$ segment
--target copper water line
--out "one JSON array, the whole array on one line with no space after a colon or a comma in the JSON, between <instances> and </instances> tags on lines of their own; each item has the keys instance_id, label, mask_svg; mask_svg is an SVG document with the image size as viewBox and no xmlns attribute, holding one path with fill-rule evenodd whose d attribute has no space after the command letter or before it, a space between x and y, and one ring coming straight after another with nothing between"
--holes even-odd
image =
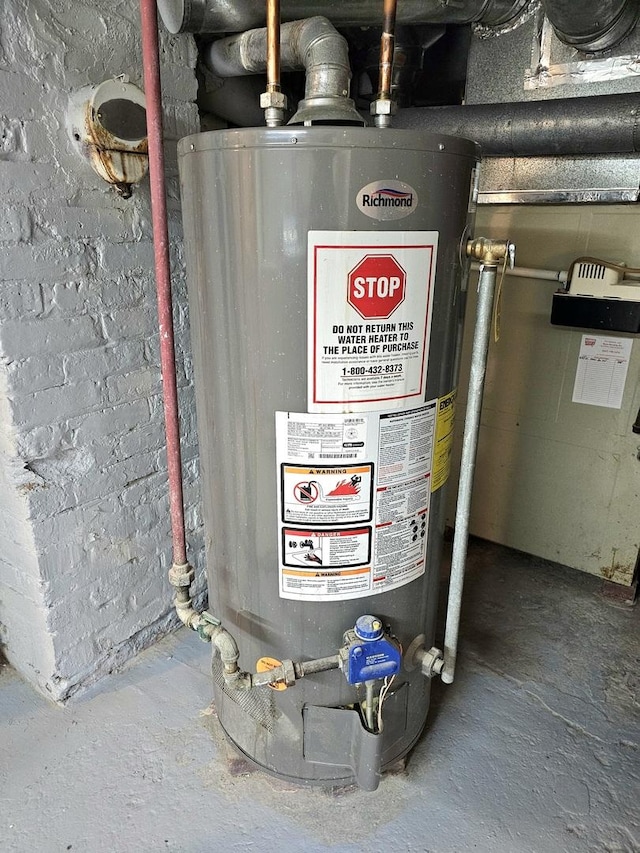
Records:
<instances>
[{"instance_id":1,"label":"copper water line","mask_svg":"<svg viewBox=\"0 0 640 853\"><path fill-rule=\"evenodd\" d=\"M267 57L267 92L281 92L280 77L280 0L266 0Z\"/></svg>"},{"instance_id":2,"label":"copper water line","mask_svg":"<svg viewBox=\"0 0 640 853\"><path fill-rule=\"evenodd\" d=\"M165 179L159 52L156 0L140 0L142 51L148 142L151 208L159 330L159 345L162 377L172 543L174 566L187 566L179 420L172 304L170 264Z\"/></svg>"},{"instance_id":3,"label":"copper water line","mask_svg":"<svg viewBox=\"0 0 640 853\"><path fill-rule=\"evenodd\" d=\"M391 99L392 74L393 62L397 0L383 0L383 19L380 51L379 86L378 99L387 100Z\"/></svg>"}]
</instances>

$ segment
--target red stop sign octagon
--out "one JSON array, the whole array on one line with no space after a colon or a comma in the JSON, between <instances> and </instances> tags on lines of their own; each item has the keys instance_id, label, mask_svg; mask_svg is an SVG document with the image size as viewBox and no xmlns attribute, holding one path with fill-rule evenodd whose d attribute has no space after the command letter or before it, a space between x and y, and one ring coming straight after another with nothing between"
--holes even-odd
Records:
<instances>
[{"instance_id":1,"label":"red stop sign octagon","mask_svg":"<svg viewBox=\"0 0 640 853\"><path fill-rule=\"evenodd\" d=\"M387 319L404 300L406 287L406 273L393 256L384 254L380 255L367 255L348 273L348 303L365 319Z\"/></svg>"}]
</instances>

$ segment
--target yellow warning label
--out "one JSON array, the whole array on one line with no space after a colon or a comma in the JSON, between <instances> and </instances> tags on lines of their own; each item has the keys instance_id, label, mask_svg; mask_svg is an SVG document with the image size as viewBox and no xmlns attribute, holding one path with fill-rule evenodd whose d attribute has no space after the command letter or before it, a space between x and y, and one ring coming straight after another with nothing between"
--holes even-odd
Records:
<instances>
[{"instance_id":1,"label":"yellow warning label","mask_svg":"<svg viewBox=\"0 0 640 853\"><path fill-rule=\"evenodd\" d=\"M266 672L274 669L282 665L282 662L274 658L268 657L261 657L256 664L256 672ZM287 689L287 685L281 682L269 685L272 689L281 691Z\"/></svg>"},{"instance_id":2,"label":"yellow warning label","mask_svg":"<svg viewBox=\"0 0 640 853\"><path fill-rule=\"evenodd\" d=\"M434 492L445 484L449 477L451 465L451 457L453 441L455 405L457 389L438 399L436 423L436 431L431 484L431 491Z\"/></svg>"}]
</instances>

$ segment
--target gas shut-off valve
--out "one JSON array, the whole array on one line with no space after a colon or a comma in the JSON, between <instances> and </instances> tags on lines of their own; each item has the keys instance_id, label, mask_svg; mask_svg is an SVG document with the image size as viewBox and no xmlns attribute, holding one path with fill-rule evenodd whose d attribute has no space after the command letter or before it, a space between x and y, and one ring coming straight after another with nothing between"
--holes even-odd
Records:
<instances>
[{"instance_id":1,"label":"gas shut-off valve","mask_svg":"<svg viewBox=\"0 0 640 853\"><path fill-rule=\"evenodd\" d=\"M363 615L357 619L354 628L344 632L344 646L339 650L340 668L350 684L359 684L393 676L400 672L402 658L401 648L398 643L386 632L380 619L370 615Z\"/></svg>"}]
</instances>

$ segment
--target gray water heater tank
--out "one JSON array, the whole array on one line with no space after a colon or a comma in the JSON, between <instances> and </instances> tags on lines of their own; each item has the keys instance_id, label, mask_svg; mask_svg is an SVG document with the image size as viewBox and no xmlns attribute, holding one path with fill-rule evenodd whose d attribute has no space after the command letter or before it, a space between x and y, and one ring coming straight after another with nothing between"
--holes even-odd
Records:
<instances>
[{"instance_id":1,"label":"gray water heater tank","mask_svg":"<svg viewBox=\"0 0 640 853\"><path fill-rule=\"evenodd\" d=\"M464 251L473 215L473 187L478 149L469 141L419 132L343 127L219 130L182 139L179 157L195 380L210 608L236 636L242 669L251 672L284 660L303 661L331 656L350 642L349 667L308 675L286 689L263 687L238 692L225 686L218 658L213 660L215 702L221 727L244 756L263 769L294 782L375 787L379 772L406 755L421 735L429 707L430 683L413 663L412 650L434 644L449 459L467 269ZM370 613L402 654L401 670L387 679L370 638L352 630L358 618ZM366 716L366 680L375 687L375 724Z\"/></svg>"}]
</instances>

